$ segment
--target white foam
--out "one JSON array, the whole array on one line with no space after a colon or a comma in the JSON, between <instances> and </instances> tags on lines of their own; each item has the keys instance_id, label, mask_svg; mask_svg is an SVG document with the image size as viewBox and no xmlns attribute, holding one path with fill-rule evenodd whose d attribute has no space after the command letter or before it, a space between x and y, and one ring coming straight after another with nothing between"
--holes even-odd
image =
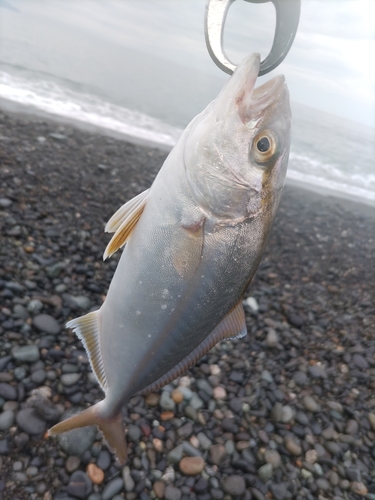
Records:
<instances>
[{"instance_id":1,"label":"white foam","mask_svg":"<svg viewBox=\"0 0 375 500\"><path fill-rule=\"evenodd\" d=\"M353 172L349 174L329 163L324 163L313 157L290 152L290 161L287 176L289 178L306 184L324 188L332 191L349 195L359 198L363 198L373 202L375 201L375 174L370 174L364 175L354 171L359 169L353 168Z\"/></svg>"},{"instance_id":2,"label":"white foam","mask_svg":"<svg viewBox=\"0 0 375 500\"><path fill-rule=\"evenodd\" d=\"M21 104L34 107L45 112L102 127L131 136L170 146L175 144L182 130L162 122L145 114L103 101L98 97L78 92L62 87L52 81L42 81L34 82L0 71L0 97Z\"/></svg>"},{"instance_id":3,"label":"white foam","mask_svg":"<svg viewBox=\"0 0 375 500\"><path fill-rule=\"evenodd\" d=\"M122 107L102 100L97 96L75 91L67 87L63 87L52 81L42 80L34 81L0 71L0 97L56 115L105 128L127 136L173 147L183 131L145 114ZM335 192L346 194L375 202L375 175L362 173L360 166L353 167L350 173L345 172L335 165L319 161L310 151L303 155L291 150L290 161L287 177L293 180L314 186L323 187Z\"/></svg>"}]
</instances>

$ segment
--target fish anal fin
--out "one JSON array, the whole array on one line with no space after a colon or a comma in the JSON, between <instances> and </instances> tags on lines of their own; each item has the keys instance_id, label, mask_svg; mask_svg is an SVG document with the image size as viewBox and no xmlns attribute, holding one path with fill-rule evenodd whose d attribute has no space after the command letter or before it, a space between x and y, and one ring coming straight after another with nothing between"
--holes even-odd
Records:
<instances>
[{"instance_id":1,"label":"fish anal fin","mask_svg":"<svg viewBox=\"0 0 375 500\"><path fill-rule=\"evenodd\" d=\"M108 221L105 227L105 232L113 233L117 231L117 230L124 221L124 220L128 218L130 214L137 210L140 206L144 206L146 202L147 197L149 193L150 189L147 189L127 202L118 209Z\"/></svg>"},{"instance_id":2,"label":"fish anal fin","mask_svg":"<svg viewBox=\"0 0 375 500\"><path fill-rule=\"evenodd\" d=\"M235 307L219 324L212 333L216 336L221 340L227 338L233 339L238 338L244 337L247 333L247 331L245 315L241 299Z\"/></svg>"},{"instance_id":3,"label":"fish anal fin","mask_svg":"<svg viewBox=\"0 0 375 500\"><path fill-rule=\"evenodd\" d=\"M89 358L90 364L103 391L105 391L107 387L106 375L105 374L105 369L102 358L100 346L100 310L91 312L83 316L70 321L65 326L72 329L81 341Z\"/></svg>"},{"instance_id":4,"label":"fish anal fin","mask_svg":"<svg viewBox=\"0 0 375 500\"><path fill-rule=\"evenodd\" d=\"M173 240L171 244L171 253L173 265L178 274L185 280L190 279L194 274L201 261L204 239L204 217L203 219L188 225L183 223L180 230L176 232Z\"/></svg>"},{"instance_id":5,"label":"fish anal fin","mask_svg":"<svg viewBox=\"0 0 375 500\"><path fill-rule=\"evenodd\" d=\"M122 421L122 416L121 411L113 417L103 416L103 408L105 404L105 400L104 400L78 414L71 417L53 426L48 432L48 436L53 436L61 433L70 431L77 428L81 428L86 426L97 425L104 436L110 449L115 453L116 457L120 464L126 463L127 455L127 448Z\"/></svg>"},{"instance_id":6,"label":"fish anal fin","mask_svg":"<svg viewBox=\"0 0 375 500\"><path fill-rule=\"evenodd\" d=\"M141 391L140 394L147 394L157 390L169 383L184 373L190 368L214 346L220 341L227 338L228 339L241 338L247 334L245 315L241 299L235 307L216 327L207 338L173 368L164 375Z\"/></svg>"}]
</instances>

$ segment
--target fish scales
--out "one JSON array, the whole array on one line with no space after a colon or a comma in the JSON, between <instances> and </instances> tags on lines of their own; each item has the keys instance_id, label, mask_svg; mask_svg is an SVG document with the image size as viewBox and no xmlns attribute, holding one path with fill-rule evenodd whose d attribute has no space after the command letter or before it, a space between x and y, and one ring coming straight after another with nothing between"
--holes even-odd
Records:
<instances>
[{"instance_id":1,"label":"fish scales","mask_svg":"<svg viewBox=\"0 0 375 500\"><path fill-rule=\"evenodd\" d=\"M179 181L173 155L170 162L173 171L164 170L165 176L172 177L171 188L164 193L164 175L156 180L152 188L157 196L159 188L163 194L162 201L156 196L146 207L131 239L124 250L127 258L122 258L102 309L104 321L108 321L108 329L115 329L117 324L124 323L127 329L126 350L120 338L117 346L112 343L103 344L102 353L109 387L120 377L125 383L121 388L124 394L112 396L120 400L141 390L171 368L200 343L204 337L212 331L213 320L218 323L238 302L238 293L243 291L254 261L247 247L252 227L223 227L212 233L205 232L201 258L192 283L183 279L174 266L170 251L177 233L186 231L181 227L180 201L182 192L186 200L189 186ZM248 269L243 269L240 277L235 271L237 260L246 260ZM140 299L148 306L139 315ZM122 313L123 303L127 304L127 314ZM164 208L168 211L167 221L163 219ZM225 284L227 293L223 296L222 288ZM180 309L187 312L184 316L180 314ZM159 224L156 210L160 210ZM155 338L155 324L159 326ZM155 277L155 268L161 270ZM174 336L168 336L172 330ZM106 304L111 304L108 311ZM227 258L235 254L235 258Z\"/></svg>"},{"instance_id":2,"label":"fish scales","mask_svg":"<svg viewBox=\"0 0 375 500\"><path fill-rule=\"evenodd\" d=\"M115 233L105 252L105 258L125 244L124 250L104 302L99 310L68 323L84 344L94 371L105 393L104 400L50 429L51 435L87 425L98 425L120 462L126 461L126 444L122 425L121 408L132 395L160 386L190 366L218 341L224 338L240 337L247 333L241 298L252 278L262 256L277 208L286 173L290 139L290 111L288 93L283 77L277 77L253 90L259 69L259 54L245 58L216 100L191 122L166 160L150 189L123 206L108 222L106 229Z\"/></svg>"}]
</instances>

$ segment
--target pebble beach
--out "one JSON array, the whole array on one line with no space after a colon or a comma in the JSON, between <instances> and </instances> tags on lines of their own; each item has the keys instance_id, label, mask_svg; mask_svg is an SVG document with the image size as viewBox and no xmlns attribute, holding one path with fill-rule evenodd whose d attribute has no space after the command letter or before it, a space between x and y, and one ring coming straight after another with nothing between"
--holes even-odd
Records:
<instances>
[{"instance_id":1,"label":"pebble beach","mask_svg":"<svg viewBox=\"0 0 375 500\"><path fill-rule=\"evenodd\" d=\"M36 118L0 112L0 500L153 500L288 500L375 500L375 208L311 192L295 186L286 186L265 255L244 298L248 335L241 339L219 343L187 373L158 392L134 398L122 409L130 455L125 466L119 467L96 428L88 427L48 439L46 432L54 423L101 400L103 395L91 371L85 351L76 336L64 326L67 321L101 306L119 259L119 252L103 264L102 255L109 238L104 232L105 223L122 204L150 186L166 156L167 152Z\"/></svg>"}]
</instances>

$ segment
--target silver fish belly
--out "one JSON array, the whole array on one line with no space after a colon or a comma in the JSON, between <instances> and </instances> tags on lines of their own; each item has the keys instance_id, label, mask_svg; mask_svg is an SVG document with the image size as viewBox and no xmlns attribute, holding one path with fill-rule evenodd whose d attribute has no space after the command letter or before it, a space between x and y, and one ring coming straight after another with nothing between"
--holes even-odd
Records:
<instances>
[{"instance_id":1,"label":"silver fish belly","mask_svg":"<svg viewBox=\"0 0 375 500\"><path fill-rule=\"evenodd\" d=\"M254 90L259 68L259 54L246 57L239 66L216 100L191 122L168 157L150 189L133 199L118 210L107 224L106 230L115 233L103 256L109 256L126 243L124 250L104 303L100 309L68 323L84 344L92 367L105 394L104 400L50 429L50 435L88 425L98 425L120 462L125 462L127 453L120 408L135 394L155 390L182 374L221 339L246 335L242 297L260 261L277 208L286 173L289 150L291 117L288 92L283 77L277 77Z\"/></svg>"}]
</instances>

